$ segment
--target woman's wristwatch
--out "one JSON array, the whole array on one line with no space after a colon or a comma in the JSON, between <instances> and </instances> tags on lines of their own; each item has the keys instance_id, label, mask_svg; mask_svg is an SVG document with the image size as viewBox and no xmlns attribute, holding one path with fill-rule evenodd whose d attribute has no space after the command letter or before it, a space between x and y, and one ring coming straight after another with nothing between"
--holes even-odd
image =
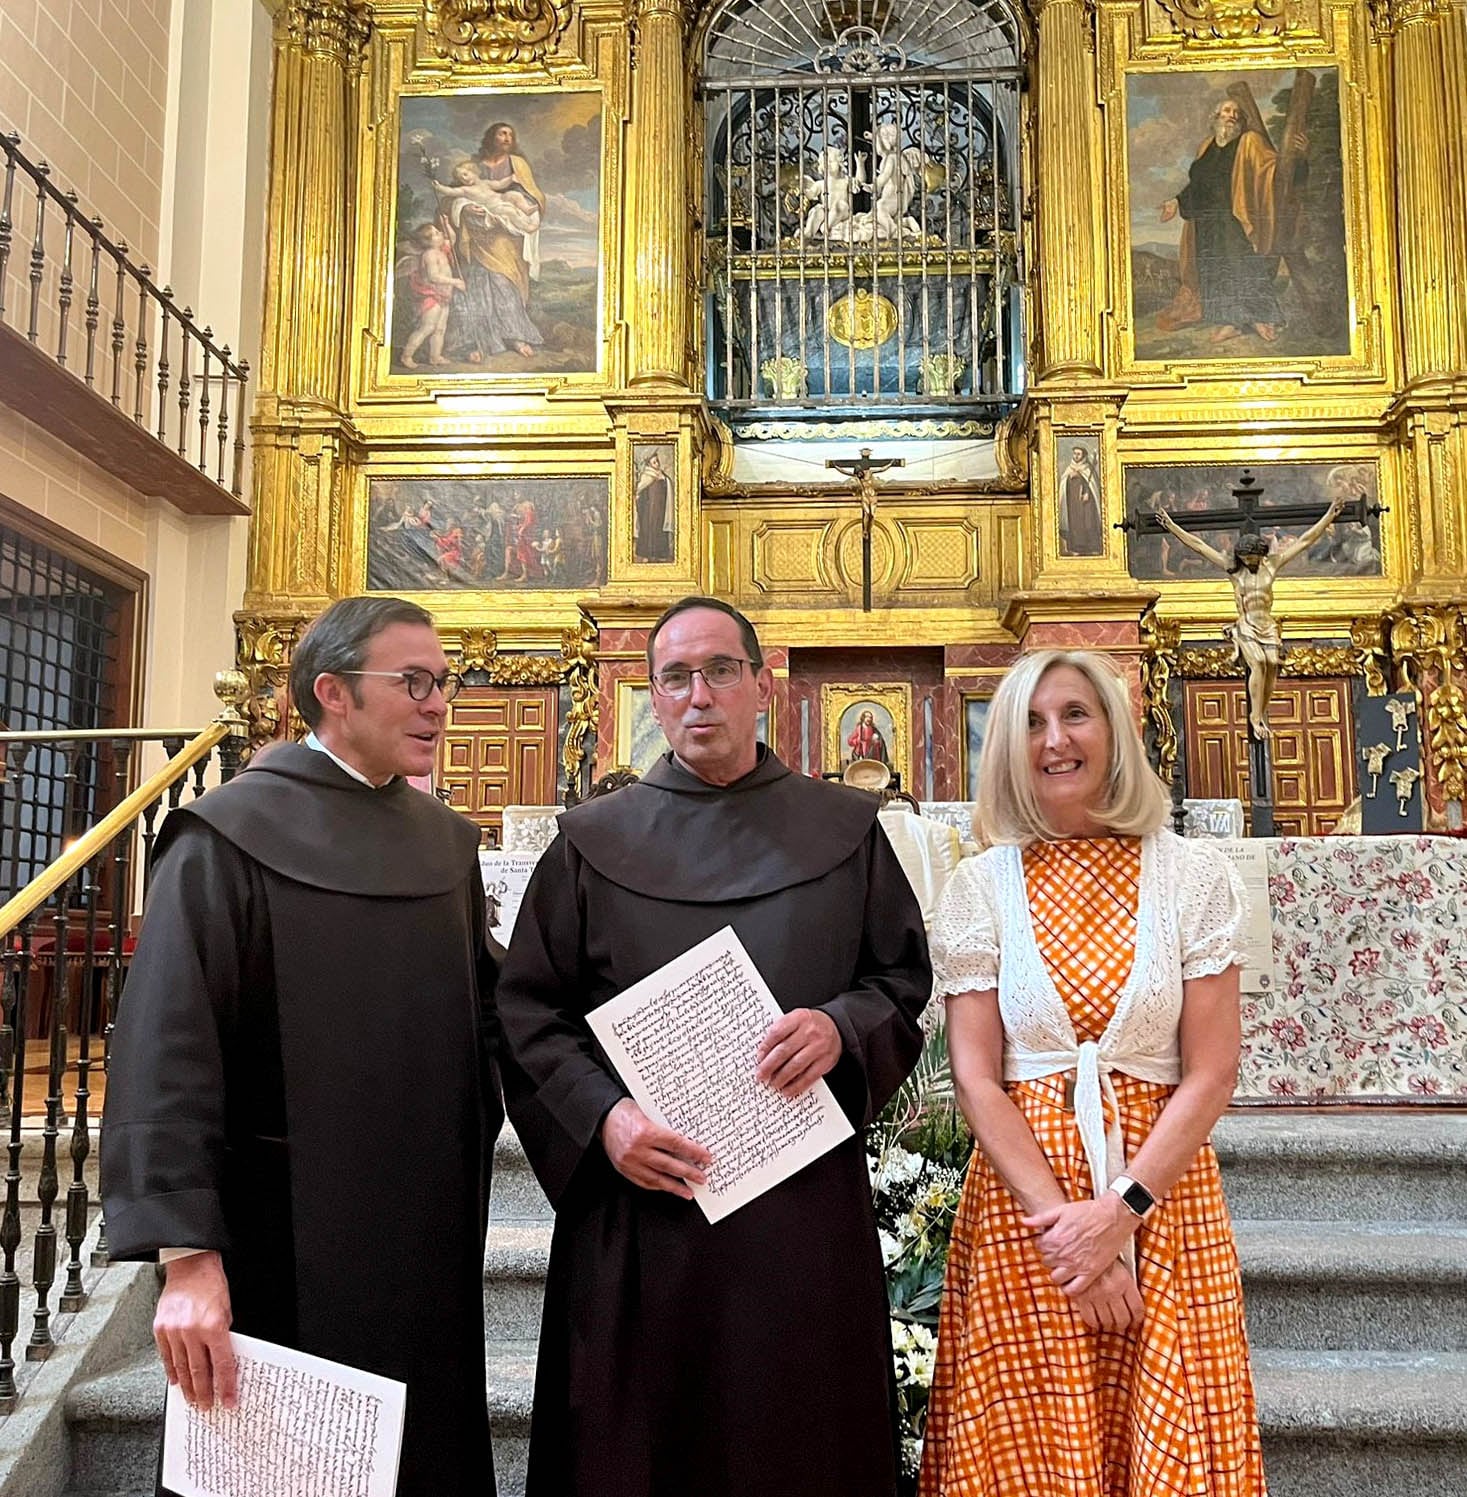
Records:
<instances>
[{"instance_id":1,"label":"woman's wristwatch","mask_svg":"<svg viewBox=\"0 0 1467 1497\"><path fill-rule=\"evenodd\" d=\"M1145 1220L1157 1204L1155 1199L1145 1186L1127 1175L1115 1177L1108 1189L1118 1195L1123 1203L1138 1219Z\"/></svg>"}]
</instances>

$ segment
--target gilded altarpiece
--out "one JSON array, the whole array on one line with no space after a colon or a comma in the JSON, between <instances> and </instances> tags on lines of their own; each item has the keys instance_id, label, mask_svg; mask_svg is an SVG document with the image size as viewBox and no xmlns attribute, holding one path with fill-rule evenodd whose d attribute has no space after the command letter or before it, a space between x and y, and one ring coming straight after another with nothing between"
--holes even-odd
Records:
<instances>
[{"instance_id":1,"label":"gilded altarpiece","mask_svg":"<svg viewBox=\"0 0 1467 1497\"><path fill-rule=\"evenodd\" d=\"M831 96L815 115L756 83L741 103L738 40L763 22L751 1L602 0L485 7L460 0L277 0L266 325L254 434L254 518L241 644L258 687L281 677L298 624L329 599L372 586L372 537L392 535L399 567L376 574L433 608L455 648L478 630L496 633L498 672L517 658L558 685L558 734L576 724L577 775L614 754L615 678L633 672L644 630L672 597L706 589L751 611L773 651L940 648L946 686L913 702L935 716L916 780L953 799L966 792L964 695L987 693L1016 650L1054 641L1101 643L1142 687L1165 667L1137 622L1149 600L1188 647L1216 648L1233 606L1227 583L1138 563L1123 532L1135 474L1268 463L1371 471L1383 514L1355 576L1285 576L1275 598L1286 642L1340 641L1359 620L1384 640L1386 668L1422 693L1433 814L1458 797L1467 748L1457 598L1467 565L1467 61L1458 8L1407 1L1045 0L964 9L997 38L1004 84L974 88L979 51L893 53L908 6L877 7L876 42L853 54L840 9L826 7L795 67ZM1248 211L1224 250L1186 233L1192 199L1208 189ZM817 701L801 717L777 685L779 746L824 742ZM498 266L539 339L494 332ZM418 526L403 496L438 491L468 523ZM575 492L579 515L535 500L532 525L513 486ZM863 445L894 465L863 495L849 468Z\"/></svg>"}]
</instances>

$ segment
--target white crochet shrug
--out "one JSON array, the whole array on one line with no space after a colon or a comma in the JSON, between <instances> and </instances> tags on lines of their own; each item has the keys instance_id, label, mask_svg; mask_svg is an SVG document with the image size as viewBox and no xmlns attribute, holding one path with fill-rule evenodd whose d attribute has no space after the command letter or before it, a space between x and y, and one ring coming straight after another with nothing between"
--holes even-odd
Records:
<instances>
[{"instance_id":1,"label":"white crochet shrug","mask_svg":"<svg viewBox=\"0 0 1467 1497\"><path fill-rule=\"evenodd\" d=\"M1097 1196L1124 1170L1125 1160L1111 1073L1117 1071L1151 1082L1174 1085L1181 1080L1178 1032L1185 981L1219 972L1242 959L1239 942L1247 901L1239 878L1223 854L1204 840L1186 840L1165 829L1143 837L1135 949L1131 971L1119 994L1112 1018L1098 1041L1081 1044L1038 949L1027 899L1021 848L1000 845L962 863L945 888L930 933L936 997L997 989L1004 1034L1004 1080L1025 1080L1074 1070L1076 1117ZM1116 1121L1106 1128L1104 1103Z\"/></svg>"}]
</instances>

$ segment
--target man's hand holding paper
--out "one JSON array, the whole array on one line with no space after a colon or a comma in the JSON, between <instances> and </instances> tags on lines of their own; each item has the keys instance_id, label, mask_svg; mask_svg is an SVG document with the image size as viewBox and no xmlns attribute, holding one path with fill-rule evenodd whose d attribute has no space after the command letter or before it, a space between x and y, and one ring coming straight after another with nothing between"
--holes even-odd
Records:
<instances>
[{"instance_id":1,"label":"man's hand holding paper","mask_svg":"<svg viewBox=\"0 0 1467 1497\"><path fill-rule=\"evenodd\" d=\"M695 1200L710 1221L716 1221L784 1181L852 1135L853 1129L821 1078L841 1054L838 1032L829 1017L806 1008L783 1013L731 926L723 928L588 1014L587 1021L633 1098L613 1105L602 1125L602 1139L613 1165L634 1184Z\"/></svg>"},{"instance_id":2,"label":"man's hand holding paper","mask_svg":"<svg viewBox=\"0 0 1467 1497\"><path fill-rule=\"evenodd\" d=\"M804 1094L832 1069L840 1058L842 1046L839 1032L833 1020L820 1010L803 1008L788 1011L770 1026L758 1050L756 1079L792 1100Z\"/></svg>"},{"instance_id":3,"label":"man's hand holding paper","mask_svg":"<svg viewBox=\"0 0 1467 1497\"><path fill-rule=\"evenodd\" d=\"M614 1168L628 1180L644 1189L666 1191L687 1200L694 1199L688 1182L699 1185L706 1184L705 1170L712 1164L711 1156L700 1145L651 1120L633 1100L627 1097L613 1107L602 1124L601 1135L604 1149Z\"/></svg>"}]
</instances>

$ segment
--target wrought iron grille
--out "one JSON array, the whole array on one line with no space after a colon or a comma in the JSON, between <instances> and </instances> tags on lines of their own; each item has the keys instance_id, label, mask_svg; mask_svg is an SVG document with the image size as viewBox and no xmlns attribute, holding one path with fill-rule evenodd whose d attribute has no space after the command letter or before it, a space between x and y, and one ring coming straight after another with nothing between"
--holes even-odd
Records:
<instances>
[{"instance_id":1,"label":"wrought iron grille","mask_svg":"<svg viewBox=\"0 0 1467 1497\"><path fill-rule=\"evenodd\" d=\"M8 731L88 730L118 726L118 697L131 645L131 593L86 569L74 559L28 535L0 523L0 688L3 692L3 728ZM28 749L26 760L6 767L24 775L26 791L15 813L0 830L0 863L9 891L23 886L59 855L66 840L105 814L98 798L112 795L112 775L95 746L37 744Z\"/></svg>"},{"instance_id":2,"label":"wrought iron grille","mask_svg":"<svg viewBox=\"0 0 1467 1497\"><path fill-rule=\"evenodd\" d=\"M706 32L700 90L705 116L708 394L730 417L768 406L830 408L980 406L994 411L1016 404L1023 385L1022 284L1019 190L1022 33L1009 4L996 0L730 0Z\"/></svg>"}]
</instances>

